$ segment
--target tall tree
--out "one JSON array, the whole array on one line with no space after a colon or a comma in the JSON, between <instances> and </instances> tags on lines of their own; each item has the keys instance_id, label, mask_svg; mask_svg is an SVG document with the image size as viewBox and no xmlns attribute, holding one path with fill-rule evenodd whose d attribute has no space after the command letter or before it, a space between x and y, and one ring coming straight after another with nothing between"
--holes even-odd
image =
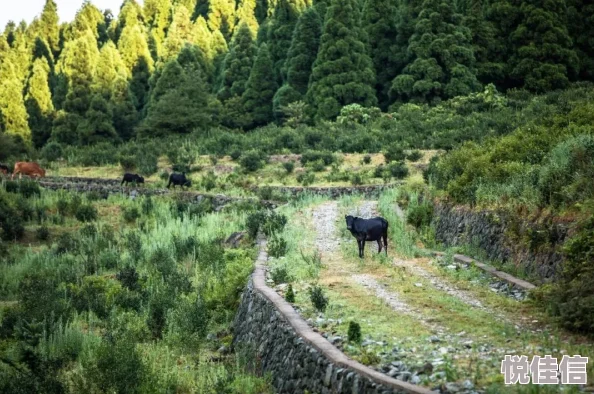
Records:
<instances>
[{"instance_id":1,"label":"tall tree","mask_svg":"<svg viewBox=\"0 0 594 394\"><path fill-rule=\"evenodd\" d=\"M146 22L150 30L150 34L154 41L156 51L157 55L160 54L162 45L165 40L166 34L170 23L171 13L171 3L167 0L144 0L144 13L146 20Z\"/></svg>"},{"instance_id":2,"label":"tall tree","mask_svg":"<svg viewBox=\"0 0 594 394\"><path fill-rule=\"evenodd\" d=\"M511 35L511 41L514 46L514 53L510 61L512 65L511 76L518 83L533 91L542 92L554 89L565 88L569 83L570 79L576 77L578 70L578 58L572 47L572 42L567 30L565 0L536 0L522 1L514 0L519 8L522 16L520 24Z\"/></svg>"},{"instance_id":3,"label":"tall tree","mask_svg":"<svg viewBox=\"0 0 594 394\"><path fill-rule=\"evenodd\" d=\"M22 93L23 89L23 85L16 72L16 68L11 64L9 60L4 60L0 72L0 112L2 115L3 128L10 134L17 135L27 141L31 139L30 131L28 123L28 115L25 107Z\"/></svg>"},{"instance_id":4,"label":"tall tree","mask_svg":"<svg viewBox=\"0 0 594 394\"><path fill-rule=\"evenodd\" d=\"M147 137L164 136L171 133L178 133L182 134L189 133L196 129L206 128L210 123L210 118L208 112L208 95L203 78L198 69L188 71L184 70L176 60L171 60L166 64L153 92L149 106L147 116L139 130L140 136Z\"/></svg>"},{"instance_id":5,"label":"tall tree","mask_svg":"<svg viewBox=\"0 0 594 394\"><path fill-rule=\"evenodd\" d=\"M227 40L230 38L235 26L235 0L210 0L209 4L208 21L209 27L213 32L220 31Z\"/></svg>"},{"instance_id":6,"label":"tall tree","mask_svg":"<svg viewBox=\"0 0 594 394\"><path fill-rule=\"evenodd\" d=\"M284 68L288 50L290 46L295 26L299 15L299 11L296 7L296 3L289 0L279 0L275 8L273 17L268 28L268 37L267 41L270 46L270 53L273 61L275 76L277 83L282 84L287 75Z\"/></svg>"},{"instance_id":7,"label":"tall tree","mask_svg":"<svg viewBox=\"0 0 594 394\"><path fill-rule=\"evenodd\" d=\"M80 143L84 145L91 145L102 141L114 143L118 141L118 136L113 125L113 117L111 109L108 104L107 100L100 94L95 94L92 98L89 108L85 114L84 120L77 127Z\"/></svg>"},{"instance_id":8,"label":"tall tree","mask_svg":"<svg viewBox=\"0 0 594 394\"><path fill-rule=\"evenodd\" d=\"M297 23L288 53L286 62L287 76L285 84L279 89L275 95L273 102L275 116L279 117L283 116L281 109L292 102L302 100L306 95L313 64L317 56L322 26L320 18L316 8L311 7L302 13Z\"/></svg>"},{"instance_id":9,"label":"tall tree","mask_svg":"<svg viewBox=\"0 0 594 394\"><path fill-rule=\"evenodd\" d=\"M251 33L247 26L244 22L240 27L234 38L231 48L224 60L221 84L218 94L218 98L222 101L226 101L233 96L241 97L243 95L253 64L256 55L257 49L253 41Z\"/></svg>"},{"instance_id":10,"label":"tall tree","mask_svg":"<svg viewBox=\"0 0 594 394\"><path fill-rule=\"evenodd\" d=\"M60 49L59 40L59 17L57 11L57 6L54 0L46 0L40 19L41 37L45 42L47 42L50 48L53 53L54 57L58 55Z\"/></svg>"},{"instance_id":11,"label":"tall tree","mask_svg":"<svg viewBox=\"0 0 594 394\"><path fill-rule=\"evenodd\" d=\"M113 42L109 41L101 48L97 64L93 87L95 91L102 93L103 97L109 100L114 90L115 82L121 78L126 79L129 73L127 68Z\"/></svg>"},{"instance_id":12,"label":"tall tree","mask_svg":"<svg viewBox=\"0 0 594 394\"><path fill-rule=\"evenodd\" d=\"M213 54L211 44L212 38L213 36L204 17L200 16L195 20L192 29L192 42L198 46L203 52L207 57L208 59L213 60Z\"/></svg>"},{"instance_id":13,"label":"tall tree","mask_svg":"<svg viewBox=\"0 0 594 394\"><path fill-rule=\"evenodd\" d=\"M442 0L425 0L415 26L415 32L411 38L408 51L415 56L411 63L405 67L402 74L395 78L392 85L392 92L401 100L411 100L421 102L431 102L435 100L468 94L480 88L474 68L475 61L470 39L470 31L462 25L462 16L456 13L450 3Z\"/></svg>"},{"instance_id":14,"label":"tall tree","mask_svg":"<svg viewBox=\"0 0 594 394\"><path fill-rule=\"evenodd\" d=\"M142 56L134 66L132 70L132 78L130 82L130 89L131 99L133 102L135 107L140 113L140 117L143 117L145 108L149 100L149 80L151 76L150 68L146 60Z\"/></svg>"},{"instance_id":15,"label":"tall tree","mask_svg":"<svg viewBox=\"0 0 594 394\"><path fill-rule=\"evenodd\" d=\"M183 5L179 5L175 11L173 19L168 31L167 37L164 44L164 50L162 56L165 61L176 56L186 43L191 41L193 37L193 26L190 17L190 13Z\"/></svg>"},{"instance_id":16,"label":"tall tree","mask_svg":"<svg viewBox=\"0 0 594 394\"><path fill-rule=\"evenodd\" d=\"M51 135L51 130L52 118L54 109L49 84L50 67L44 57L35 60L28 83L25 104L28 115L28 122L32 137L32 141L36 147L42 147Z\"/></svg>"},{"instance_id":17,"label":"tall tree","mask_svg":"<svg viewBox=\"0 0 594 394\"><path fill-rule=\"evenodd\" d=\"M512 4L510 0L493 0L485 9L485 13L487 22L492 23L494 30L493 38L490 44L487 60L494 64L492 75L496 76L498 80L495 82L498 88L504 90L513 87L517 87L519 84L510 77L510 71L513 66L509 62L514 52L514 47L511 41L511 35L520 22L522 17L519 8ZM503 65L500 71L498 65Z\"/></svg>"},{"instance_id":18,"label":"tall tree","mask_svg":"<svg viewBox=\"0 0 594 394\"><path fill-rule=\"evenodd\" d=\"M249 114L250 120L249 128L252 128L265 125L273 120L272 105L272 100L278 86L275 81L274 76L273 63L266 44L262 44L259 49L257 57L252 68L243 97L245 110Z\"/></svg>"},{"instance_id":19,"label":"tall tree","mask_svg":"<svg viewBox=\"0 0 594 394\"><path fill-rule=\"evenodd\" d=\"M120 10L118 17L114 40L116 42L118 41L124 28L144 24L144 19L143 10L141 6L134 0L125 0Z\"/></svg>"},{"instance_id":20,"label":"tall tree","mask_svg":"<svg viewBox=\"0 0 594 394\"><path fill-rule=\"evenodd\" d=\"M572 22L567 24L571 36L574 43L575 49L580 61L580 79L594 80L594 4L586 0L568 0L567 20Z\"/></svg>"},{"instance_id":21,"label":"tall tree","mask_svg":"<svg viewBox=\"0 0 594 394\"><path fill-rule=\"evenodd\" d=\"M88 0L84 0L82 7L78 11L72 24L72 39L76 38L83 34L88 30L92 32L96 39L99 37L99 31L98 26L104 24L104 14Z\"/></svg>"},{"instance_id":22,"label":"tall tree","mask_svg":"<svg viewBox=\"0 0 594 394\"><path fill-rule=\"evenodd\" d=\"M198 70L207 83L212 83L214 69L213 71L212 63L207 58L203 51L196 45L186 43L179 53L177 57L178 62L186 72L191 72Z\"/></svg>"},{"instance_id":23,"label":"tall tree","mask_svg":"<svg viewBox=\"0 0 594 394\"><path fill-rule=\"evenodd\" d=\"M236 14L236 25L240 25L241 23L245 23L249 27L253 37L255 38L258 32L259 24L255 16L256 0L240 0L238 8Z\"/></svg>"},{"instance_id":24,"label":"tall tree","mask_svg":"<svg viewBox=\"0 0 594 394\"><path fill-rule=\"evenodd\" d=\"M127 26L123 31L118 44L118 49L121 56L129 71L131 71L139 61L141 58L152 69L152 59L146 38L142 31L140 25L134 26Z\"/></svg>"},{"instance_id":25,"label":"tall tree","mask_svg":"<svg viewBox=\"0 0 594 394\"><path fill-rule=\"evenodd\" d=\"M365 33L359 24L359 15L356 0L333 0L328 9L321 39L319 52L313 66L307 97L313 117L318 120L335 118L339 113L342 107L349 104L356 103L366 106L373 106L377 105L374 88L375 76L373 65L365 44Z\"/></svg>"},{"instance_id":26,"label":"tall tree","mask_svg":"<svg viewBox=\"0 0 594 394\"><path fill-rule=\"evenodd\" d=\"M398 28L397 24L399 16L399 10L397 2L390 0L366 0L365 7L363 13L363 26L366 31L369 40L370 54L373 62L376 75L376 93L380 107L385 111L390 103L389 92L389 88L392 80L398 75L399 69L398 46Z\"/></svg>"}]
</instances>

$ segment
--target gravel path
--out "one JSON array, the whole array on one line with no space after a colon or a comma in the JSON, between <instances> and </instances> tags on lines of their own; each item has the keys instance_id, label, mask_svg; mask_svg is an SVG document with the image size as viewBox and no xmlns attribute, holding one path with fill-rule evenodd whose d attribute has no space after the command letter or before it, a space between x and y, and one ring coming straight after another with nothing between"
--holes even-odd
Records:
<instances>
[{"instance_id":1,"label":"gravel path","mask_svg":"<svg viewBox=\"0 0 594 394\"><path fill-rule=\"evenodd\" d=\"M329 201L316 207L313 212L313 223L316 223L316 246L320 253L332 253L338 251L340 243L340 237L338 234L335 223L339 213L337 201Z\"/></svg>"}]
</instances>

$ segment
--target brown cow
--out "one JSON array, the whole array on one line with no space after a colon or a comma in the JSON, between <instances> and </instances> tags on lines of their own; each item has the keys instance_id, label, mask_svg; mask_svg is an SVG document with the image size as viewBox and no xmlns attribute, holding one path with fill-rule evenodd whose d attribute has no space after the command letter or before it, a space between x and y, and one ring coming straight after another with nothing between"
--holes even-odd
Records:
<instances>
[{"instance_id":1,"label":"brown cow","mask_svg":"<svg viewBox=\"0 0 594 394\"><path fill-rule=\"evenodd\" d=\"M14 177L18 172L19 176L19 179L21 179L22 174L29 176L36 177L45 177L45 170L40 167L38 163L32 162L18 162L14 164L14 169L11 180L15 178Z\"/></svg>"}]
</instances>

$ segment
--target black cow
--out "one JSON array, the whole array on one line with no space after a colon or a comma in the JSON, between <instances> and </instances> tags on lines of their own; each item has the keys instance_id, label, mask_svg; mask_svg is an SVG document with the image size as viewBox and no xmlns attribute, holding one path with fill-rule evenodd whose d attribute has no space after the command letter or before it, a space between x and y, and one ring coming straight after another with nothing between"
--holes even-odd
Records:
<instances>
[{"instance_id":1,"label":"black cow","mask_svg":"<svg viewBox=\"0 0 594 394\"><path fill-rule=\"evenodd\" d=\"M136 174L126 173L125 173L122 180L121 185L130 183L142 184L144 183L144 179L143 177Z\"/></svg>"},{"instance_id":2,"label":"black cow","mask_svg":"<svg viewBox=\"0 0 594 394\"><path fill-rule=\"evenodd\" d=\"M174 188L174 190L177 185L179 185L183 188L184 186L189 187L191 187L191 182L188 178L187 180L185 173L180 174L176 174L174 173L169 176L169 182L167 186L168 190L173 183Z\"/></svg>"},{"instance_id":3,"label":"black cow","mask_svg":"<svg viewBox=\"0 0 594 394\"><path fill-rule=\"evenodd\" d=\"M5 175L9 174L11 172L8 166L3 164L0 164L0 173L4 174Z\"/></svg>"},{"instance_id":4,"label":"black cow","mask_svg":"<svg viewBox=\"0 0 594 394\"><path fill-rule=\"evenodd\" d=\"M369 219L365 219L356 217L350 216L345 216L347 228L357 240L359 251L359 257L364 258L364 249L366 241L377 241L379 248L378 253L382 252L382 245L381 240L383 237L383 245L387 256L387 242L388 222L384 218L376 217Z\"/></svg>"}]
</instances>

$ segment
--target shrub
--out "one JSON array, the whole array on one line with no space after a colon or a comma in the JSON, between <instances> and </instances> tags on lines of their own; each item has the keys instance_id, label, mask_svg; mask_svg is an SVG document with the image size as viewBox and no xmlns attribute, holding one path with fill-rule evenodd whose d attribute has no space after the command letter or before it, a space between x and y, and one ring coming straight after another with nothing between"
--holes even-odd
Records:
<instances>
[{"instance_id":1,"label":"shrub","mask_svg":"<svg viewBox=\"0 0 594 394\"><path fill-rule=\"evenodd\" d=\"M57 202L56 205L57 210L59 214L63 216L66 215L69 211L69 202L62 195Z\"/></svg>"},{"instance_id":2,"label":"shrub","mask_svg":"<svg viewBox=\"0 0 594 394\"><path fill-rule=\"evenodd\" d=\"M149 151L142 154L137 155L135 160L136 162L136 167L141 175L146 176L150 176L158 172L158 155L154 153Z\"/></svg>"},{"instance_id":3,"label":"shrub","mask_svg":"<svg viewBox=\"0 0 594 394\"><path fill-rule=\"evenodd\" d=\"M139 275L136 270L134 266L128 266L123 268L117 273L116 278L120 281L123 286L132 291L136 291L140 290Z\"/></svg>"},{"instance_id":4,"label":"shrub","mask_svg":"<svg viewBox=\"0 0 594 394\"><path fill-rule=\"evenodd\" d=\"M360 343L362 338L361 329L360 324L354 321L350 321L349 323L348 332L348 341L351 342L356 343Z\"/></svg>"},{"instance_id":5,"label":"shrub","mask_svg":"<svg viewBox=\"0 0 594 394\"><path fill-rule=\"evenodd\" d=\"M138 208L134 206L130 207L128 207L124 208L123 213L123 217L126 222L131 223L136 221L137 219L141 217L141 216L140 212Z\"/></svg>"},{"instance_id":6,"label":"shrub","mask_svg":"<svg viewBox=\"0 0 594 394\"><path fill-rule=\"evenodd\" d=\"M290 303L294 303L295 301L295 294L293 289L292 284L289 284L285 296L285 300Z\"/></svg>"},{"instance_id":7,"label":"shrub","mask_svg":"<svg viewBox=\"0 0 594 394\"><path fill-rule=\"evenodd\" d=\"M25 229L23 225L21 216L19 215L13 197L12 199L8 193L0 193L0 227L2 230L2 239L7 240L11 240L20 239L24 234Z\"/></svg>"},{"instance_id":8,"label":"shrub","mask_svg":"<svg viewBox=\"0 0 594 394\"><path fill-rule=\"evenodd\" d=\"M323 161L322 160L318 160L310 163L310 168L315 172L321 172L325 171L326 167Z\"/></svg>"},{"instance_id":9,"label":"shrub","mask_svg":"<svg viewBox=\"0 0 594 394\"><path fill-rule=\"evenodd\" d=\"M149 196L147 196L143 198L141 205L141 209L143 214L148 215L152 212L154 208L154 204L152 198Z\"/></svg>"},{"instance_id":10,"label":"shrub","mask_svg":"<svg viewBox=\"0 0 594 394\"><path fill-rule=\"evenodd\" d=\"M239 149L235 149L231 152L230 156L233 161L237 161L241 156L241 151Z\"/></svg>"},{"instance_id":11,"label":"shrub","mask_svg":"<svg viewBox=\"0 0 594 394\"><path fill-rule=\"evenodd\" d=\"M55 253L59 255L69 252L75 252L78 248L78 240L70 233L63 233L58 236L55 251Z\"/></svg>"},{"instance_id":12,"label":"shrub","mask_svg":"<svg viewBox=\"0 0 594 394\"><path fill-rule=\"evenodd\" d=\"M218 157L215 155L209 155L209 159L212 165L215 166L217 165L218 161Z\"/></svg>"},{"instance_id":13,"label":"shrub","mask_svg":"<svg viewBox=\"0 0 594 394\"><path fill-rule=\"evenodd\" d=\"M69 208L71 215L75 215L82 203L82 198L77 194L73 194L71 198L69 204Z\"/></svg>"},{"instance_id":14,"label":"shrub","mask_svg":"<svg viewBox=\"0 0 594 394\"><path fill-rule=\"evenodd\" d=\"M213 171L209 171L206 175L202 177L201 184L202 188L207 191L211 191L212 189L216 188L217 184L217 178L214 172Z\"/></svg>"},{"instance_id":15,"label":"shrub","mask_svg":"<svg viewBox=\"0 0 594 394\"><path fill-rule=\"evenodd\" d=\"M279 265L274 267L273 267L270 272L270 276L274 283L278 285L279 284L288 283L292 281L292 277L289 272L288 268L284 265Z\"/></svg>"},{"instance_id":16,"label":"shrub","mask_svg":"<svg viewBox=\"0 0 594 394\"><path fill-rule=\"evenodd\" d=\"M168 181L170 174L168 172L164 171L159 174L159 178L164 181Z\"/></svg>"},{"instance_id":17,"label":"shrub","mask_svg":"<svg viewBox=\"0 0 594 394\"><path fill-rule=\"evenodd\" d=\"M372 159L370 155L368 155L368 154L364 156L362 160L362 163L367 165L370 164Z\"/></svg>"},{"instance_id":18,"label":"shrub","mask_svg":"<svg viewBox=\"0 0 594 394\"><path fill-rule=\"evenodd\" d=\"M322 287L318 285L314 285L309 289L310 299L314 307L317 311L324 312L328 304L328 299L325 295Z\"/></svg>"},{"instance_id":19,"label":"shrub","mask_svg":"<svg viewBox=\"0 0 594 394\"><path fill-rule=\"evenodd\" d=\"M268 254L273 257L278 258L284 256L287 252L287 248L288 248L286 240L282 237L274 235L270 240L268 244Z\"/></svg>"},{"instance_id":20,"label":"shrub","mask_svg":"<svg viewBox=\"0 0 594 394\"><path fill-rule=\"evenodd\" d=\"M382 164L381 164L374 169L373 177L376 178L383 178L385 174L386 170L386 167Z\"/></svg>"},{"instance_id":21,"label":"shrub","mask_svg":"<svg viewBox=\"0 0 594 394\"><path fill-rule=\"evenodd\" d=\"M81 204L76 211L75 215L76 219L82 222L87 222L96 220L98 215L97 209L91 204Z\"/></svg>"},{"instance_id":22,"label":"shrub","mask_svg":"<svg viewBox=\"0 0 594 394\"><path fill-rule=\"evenodd\" d=\"M406 156L403 149L402 148L395 145L391 145L387 148L386 152L383 153L385 160L386 163L390 163L394 161L404 161L406 157Z\"/></svg>"},{"instance_id":23,"label":"shrub","mask_svg":"<svg viewBox=\"0 0 594 394\"><path fill-rule=\"evenodd\" d=\"M102 199L102 194L97 191L91 191L87 193L86 192L86 197L87 201L92 202Z\"/></svg>"},{"instance_id":24,"label":"shrub","mask_svg":"<svg viewBox=\"0 0 594 394\"><path fill-rule=\"evenodd\" d=\"M266 236L270 236L282 232L287 222L287 217L272 210L267 216L262 228L262 230Z\"/></svg>"},{"instance_id":25,"label":"shrub","mask_svg":"<svg viewBox=\"0 0 594 394\"><path fill-rule=\"evenodd\" d=\"M39 185L36 181L27 179L22 179L17 182L18 187L16 191L21 195L26 198L34 196L40 196L41 192Z\"/></svg>"},{"instance_id":26,"label":"shrub","mask_svg":"<svg viewBox=\"0 0 594 394\"><path fill-rule=\"evenodd\" d=\"M299 182L304 186L308 186L314 183L316 179L315 173L307 171L309 172L302 173L298 175L296 179Z\"/></svg>"},{"instance_id":27,"label":"shrub","mask_svg":"<svg viewBox=\"0 0 594 394\"><path fill-rule=\"evenodd\" d=\"M121 166L123 170L127 172L135 170L136 166L136 161L134 157L132 156L121 156L119 159L120 166Z\"/></svg>"},{"instance_id":28,"label":"shrub","mask_svg":"<svg viewBox=\"0 0 594 394\"><path fill-rule=\"evenodd\" d=\"M336 156L331 152L327 151L308 151L303 153L300 160L303 165L307 165L308 163L321 161L326 166L330 165L337 160Z\"/></svg>"},{"instance_id":29,"label":"shrub","mask_svg":"<svg viewBox=\"0 0 594 394\"><path fill-rule=\"evenodd\" d=\"M96 236L98 232L97 227L93 224L87 224L80 229L80 234L82 237L91 238Z\"/></svg>"},{"instance_id":30,"label":"shrub","mask_svg":"<svg viewBox=\"0 0 594 394\"><path fill-rule=\"evenodd\" d=\"M253 150L246 153L242 156L240 160L240 164L242 168L249 172L254 172L264 167L265 161L262 153Z\"/></svg>"},{"instance_id":31,"label":"shrub","mask_svg":"<svg viewBox=\"0 0 594 394\"><path fill-rule=\"evenodd\" d=\"M425 202L414 206L409 206L407 216L407 222L413 226L418 229L428 226L431 222L433 215L433 206L429 203Z\"/></svg>"},{"instance_id":32,"label":"shrub","mask_svg":"<svg viewBox=\"0 0 594 394\"><path fill-rule=\"evenodd\" d=\"M251 213L247 218L245 226L246 226L250 238L255 239L257 235L260 228L264 223L266 221L267 215L266 211L262 210Z\"/></svg>"},{"instance_id":33,"label":"shrub","mask_svg":"<svg viewBox=\"0 0 594 394\"><path fill-rule=\"evenodd\" d=\"M389 173L390 171L391 176L397 179L403 179L407 177L409 172L409 171L404 162L398 162L394 163L390 163L388 167Z\"/></svg>"},{"instance_id":34,"label":"shrub","mask_svg":"<svg viewBox=\"0 0 594 394\"><path fill-rule=\"evenodd\" d=\"M351 184L355 186L362 185L363 183L363 179L361 175L362 174L355 173L357 174L353 174L351 178Z\"/></svg>"},{"instance_id":35,"label":"shrub","mask_svg":"<svg viewBox=\"0 0 594 394\"><path fill-rule=\"evenodd\" d=\"M50 235L49 229L44 225L43 225L39 227L36 232L36 238L40 241L46 241L49 239Z\"/></svg>"},{"instance_id":36,"label":"shrub","mask_svg":"<svg viewBox=\"0 0 594 394\"><path fill-rule=\"evenodd\" d=\"M63 154L63 150L61 145L58 143L53 141L48 143L42 148L41 153L42 157L49 162L54 162L61 158Z\"/></svg>"},{"instance_id":37,"label":"shrub","mask_svg":"<svg viewBox=\"0 0 594 394\"><path fill-rule=\"evenodd\" d=\"M284 162L282 165L284 169L285 169L287 173L291 173L293 172L295 167L295 163L292 161L288 161L290 162Z\"/></svg>"},{"instance_id":38,"label":"shrub","mask_svg":"<svg viewBox=\"0 0 594 394\"><path fill-rule=\"evenodd\" d=\"M410 161L412 162L416 162L420 160L423 156L423 154L418 150L413 150L408 154L406 158Z\"/></svg>"}]
</instances>

